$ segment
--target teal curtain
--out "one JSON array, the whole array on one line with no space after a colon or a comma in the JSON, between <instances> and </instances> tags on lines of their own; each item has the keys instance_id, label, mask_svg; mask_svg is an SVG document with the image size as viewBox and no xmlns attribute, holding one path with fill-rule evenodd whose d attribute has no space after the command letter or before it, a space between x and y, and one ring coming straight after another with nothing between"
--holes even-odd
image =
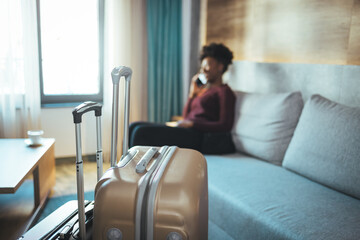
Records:
<instances>
[{"instance_id":1,"label":"teal curtain","mask_svg":"<svg viewBox=\"0 0 360 240\"><path fill-rule=\"evenodd\" d=\"M182 111L182 36L181 32L182 28L181 18L182 12L182 0L147 0L147 21L148 43L148 117L149 121L154 122L163 123L170 120L171 116L176 115L181 115Z\"/></svg>"}]
</instances>

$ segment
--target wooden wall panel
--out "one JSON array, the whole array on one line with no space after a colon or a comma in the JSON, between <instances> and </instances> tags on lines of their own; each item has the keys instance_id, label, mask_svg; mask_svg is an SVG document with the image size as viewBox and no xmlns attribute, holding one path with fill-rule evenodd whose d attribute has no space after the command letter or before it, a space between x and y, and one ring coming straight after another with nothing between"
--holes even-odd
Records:
<instances>
[{"instance_id":1,"label":"wooden wall panel","mask_svg":"<svg viewBox=\"0 0 360 240\"><path fill-rule=\"evenodd\" d=\"M308 63L347 64L360 64L360 16L360 0L293 0L289 1L275 0L228 0L222 1L208 0L207 29L207 42L222 42L227 45L234 51L236 60L248 60L262 62L285 62Z\"/></svg>"},{"instance_id":2,"label":"wooden wall panel","mask_svg":"<svg viewBox=\"0 0 360 240\"><path fill-rule=\"evenodd\" d=\"M355 0L353 10L351 24L349 41L348 56L348 62L349 64L353 64L360 65L360 0Z\"/></svg>"},{"instance_id":3,"label":"wooden wall panel","mask_svg":"<svg viewBox=\"0 0 360 240\"><path fill-rule=\"evenodd\" d=\"M221 42L226 43L229 47L230 45L236 59L241 59L244 54L244 48L245 40L244 36L247 17L246 15L247 1L227 0L208 0L207 21L207 32L206 34L207 42Z\"/></svg>"}]
</instances>

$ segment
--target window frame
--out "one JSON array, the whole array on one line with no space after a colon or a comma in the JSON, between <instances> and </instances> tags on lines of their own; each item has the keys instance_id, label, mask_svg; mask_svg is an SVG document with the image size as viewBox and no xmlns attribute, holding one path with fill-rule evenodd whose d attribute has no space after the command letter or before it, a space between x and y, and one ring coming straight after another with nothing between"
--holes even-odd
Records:
<instances>
[{"instance_id":1,"label":"window frame","mask_svg":"<svg viewBox=\"0 0 360 240\"><path fill-rule=\"evenodd\" d=\"M98 30L99 44L98 48L99 54L99 93L95 94L74 94L52 95L44 95L44 85L42 61L42 54L41 31L41 25L40 18L41 20L40 4L40 0L36 0L37 27L38 41L39 65L40 88L41 106L46 107L59 106L57 107L66 106L75 106L80 103L86 101L93 101L103 103L103 92L104 88L103 83L103 77L104 67L103 65L104 59L104 0L97 0L98 4Z\"/></svg>"}]
</instances>

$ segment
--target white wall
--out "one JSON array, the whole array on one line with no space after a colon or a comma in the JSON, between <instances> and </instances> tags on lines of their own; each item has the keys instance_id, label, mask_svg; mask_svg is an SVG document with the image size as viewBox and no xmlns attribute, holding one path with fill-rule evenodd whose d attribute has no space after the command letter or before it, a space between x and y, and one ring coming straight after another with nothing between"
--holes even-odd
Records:
<instances>
[{"instance_id":1,"label":"white wall","mask_svg":"<svg viewBox=\"0 0 360 240\"><path fill-rule=\"evenodd\" d=\"M41 108L41 116L42 128L44 131L44 137L55 138L55 158L68 157L73 157L76 155L75 134L75 126L73 122L72 112L73 108ZM93 112L83 115L83 120L81 125L82 145L82 149L83 155L92 154L96 154L96 120Z\"/></svg>"}]
</instances>

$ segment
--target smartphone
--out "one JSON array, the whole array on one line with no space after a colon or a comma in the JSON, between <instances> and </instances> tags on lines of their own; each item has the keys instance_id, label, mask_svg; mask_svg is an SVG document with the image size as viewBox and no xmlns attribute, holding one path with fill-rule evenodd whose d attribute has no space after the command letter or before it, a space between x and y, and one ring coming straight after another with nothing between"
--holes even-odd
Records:
<instances>
[{"instance_id":1,"label":"smartphone","mask_svg":"<svg viewBox=\"0 0 360 240\"><path fill-rule=\"evenodd\" d=\"M200 86L198 87L205 85L207 82L207 80L204 74L200 73L196 81L197 86Z\"/></svg>"}]
</instances>

